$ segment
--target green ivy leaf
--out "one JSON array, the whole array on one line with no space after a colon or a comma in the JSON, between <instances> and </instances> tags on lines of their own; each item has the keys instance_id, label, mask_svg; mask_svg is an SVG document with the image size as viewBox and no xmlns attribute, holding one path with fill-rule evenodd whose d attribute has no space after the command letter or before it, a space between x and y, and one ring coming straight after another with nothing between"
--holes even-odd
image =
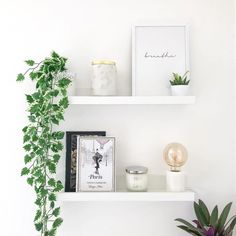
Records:
<instances>
[{"instance_id":1,"label":"green ivy leaf","mask_svg":"<svg viewBox=\"0 0 236 236\"><path fill-rule=\"evenodd\" d=\"M52 135L55 139L60 140L64 138L64 132L60 131L56 131L58 132L53 132Z\"/></svg>"},{"instance_id":2,"label":"green ivy leaf","mask_svg":"<svg viewBox=\"0 0 236 236\"><path fill-rule=\"evenodd\" d=\"M60 112L56 114L56 118L59 120L64 120L64 118L63 113Z\"/></svg>"},{"instance_id":3,"label":"green ivy leaf","mask_svg":"<svg viewBox=\"0 0 236 236\"><path fill-rule=\"evenodd\" d=\"M64 190L64 187L62 183L60 182L62 181L57 181L56 186L54 190L56 192L60 192L63 188Z\"/></svg>"},{"instance_id":4,"label":"green ivy leaf","mask_svg":"<svg viewBox=\"0 0 236 236\"><path fill-rule=\"evenodd\" d=\"M39 104L35 104L31 106L29 110L31 113L36 113L40 111L40 105Z\"/></svg>"},{"instance_id":5,"label":"green ivy leaf","mask_svg":"<svg viewBox=\"0 0 236 236\"><path fill-rule=\"evenodd\" d=\"M56 97L58 96L59 92L59 90L54 90L53 92L53 96Z\"/></svg>"},{"instance_id":6,"label":"green ivy leaf","mask_svg":"<svg viewBox=\"0 0 236 236\"><path fill-rule=\"evenodd\" d=\"M56 201L56 195L53 193L51 193L48 198L50 202L51 201Z\"/></svg>"},{"instance_id":7,"label":"green ivy leaf","mask_svg":"<svg viewBox=\"0 0 236 236\"><path fill-rule=\"evenodd\" d=\"M49 168L50 173L55 174L56 172L56 164L51 162L47 164L48 170Z\"/></svg>"},{"instance_id":8,"label":"green ivy leaf","mask_svg":"<svg viewBox=\"0 0 236 236\"><path fill-rule=\"evenodd\" d=\"M28 129L28 126L25 126L22 130L22 132L26 133Z\"/></svg>"},{"instance_id":9,"label":"green ivy leaf","mask_svg":"<svg viewBox=\"0 0 236 236\"><path fill-rule=\"evenodd\" d=\"M44 138L40 138L38 141L39 146L44 147L46 144L46 140Z\"/></svg>"},{"instance_id":10,"label":"green ivy leaf","mask_svg":"<svg viewBox=\"0 0 236 236\"><path fill-rule=\"evenodd\" d=\"M48 189L41 189L41 196L44 197L48 194Z\"/></svg>"},{"instance_id":11,"label":"green ivy leaf","mask_svg":"<svg viewBox=\"0 0 236 236\"><path fill-rule=\"evenodd\" d=\"M57 164L60 159L60 155L58 154L54 154L53 157L53 161Z\"/></svg>"},{"instance_id":12,"label":"green ivy leaf","mask_svg":"<svg viewBox=\"0 0 236 236\"><path fill-rule=\"evenodd\" d=\"M60 213L60 207L58 207L54 209L52 213L53 216L58 217Z\"/></svg>"},{"instance_id":13,"label":"green ivy leaf","mask_svg":"<svg viewBox=\"0 0 236 236\"><path fill-rule=\"evenodd\" d=\"M56 105L58 104L53 104L53 111L55 111L55 112L60 110L60 106Z\"/></svg>"},{"instance_id":14,"label":"green ivy leaf","mask_svg":"<svg viewBox=\"0 0 236 236\"><path fill-rule=\"evenodd\" d=\"M33 72L32 71L29 75L32 80L36 79L37 77L37 73Z\"/></svg>"},{"instance_id":15,"label":"green ivy leaf","mask_svg":"<svg viewBox=\"0 0 236 236\"><path fill-rule=\"evenodd\" d=\"M53 187L57 184L56 183L55 179L51 178L48 180L48 185L52 187Z\"/></svg>"},{"instance_id":16,"label":"green ivy leaf","mask_svg":"<svg viewBox=\"0 0 236 236\"><path fill-rule=\"evenodd\" d=\"M63 219L61 218L57 218L53 223L53 228L57 228L58 227L63 223Z\"/></svg>"},{"instance_id":17,"label":"green ivy leaf","mask_svg":"<svg viewBox=\"0 0 236 236\"><path fill-rule=\"evenodd\" d=\"M42 170L40 169L36 169L33 171L33 175L36 177L39 177L43 175Z\"/></svg>"},{"instance_id":18,"label":"green ivy leaf","mask_svg":"<svg viewBox=\"0 0 236 236\"><path fill-rule=\"evenodd\" d=\"M26 134L23 136L23 143L25 143L29 141L30 140L30 136Z\"/></svg>"},{"instance_id":19,"label":"green ivy leaf","mask_svg":"<svg viewBox=\"0 0 236 236\"><path fill-rule=\"evenodd\" d=\"M55 153L59 152L59 150L58 150L56 145L54 143L51 147L51 150Z\"/></svg>"},{"instance_id":20,"label":"green ivy leaf","mask_svg":"<svg viewBox=\"0 0 236 236\"><path fill-rule=\"evenodd\" d=\"M54 143L51 148L52 151L56 153L63 150L63 146L61 142L57 142L59 143Z\"/></svg>"},{"instance_id":21,"label":"green ivy leaf","mask_svg":"<svg viewBox=\"0 0 236 236\"><path fill-rule=\"evenodd\" d=\"M37 206L41 206L42 202L41 198L37 198L35 202L35 203Z\"/></svg>"},{"instance_id":22,"label":"green ivy leaf","mask_svg":"<svg viewBox=\"0 0 236 236\"><path fill-rule=\"evenodd\" d=\"M43 148L39 148L35 153L37 154L35 155L42 156L44 153L44 149Z\"/></svg>"},{"instance_id":23,"label":"green ivy leaf","mask_svg":"<svg viewBox=\"0 0 236 236\"><path fill-rule=\"evenodd\" d=\"M21 72L19 75L18 73L17 80L18 81L23 81L25 78L23 74Z\"/></svg>"},{"instance_id":24,"label":"green ivy leaf","mask_svg":"<svg viewBox=\"0 0 236 236\"><path fill-rule=\"evenodd\" d=\"M63 144L60 142L58 142L54 145L56 145L58 150L61 151L63 150Z\"/></svg>"},{"instance_id":25,"label":"green ivy leaf","mask_svg":"<svg viewBox=\"0 0 236 236\"><path fill-rule=\"evenodd\" d=\"M59 121L58 120L54 115L51 119L52 123L58 125L59 125Z\"/></svg>"},{"instance_id":26,"label":"green ivy leaf","mask_svg":"<svg viewBox=\"0 0 236 236\"><path fill-rule=\"evenodd\" d=\"M33 126L32 126L28 129L28 133L31 135L35 135L37 131L37 128Z\"/></svg>"},{"instance_id":27,"label":"green ivy leaf","mask_svg":"<svg viewBox=\"0 0 236 236\"><path fill-rule=\"evenodd\" d=\"M34 225L36 226L35 227L37 231L41 231L41 230L43 226L43 224L42 223L38 223Z\"/></svg>"},{"instance_id":28,"label":"green ivy leaf","mask_svg":"<svg viewBox=\"0 0 236 236\"><path fill-rule=\"evenodd\" d=\"M32 66L36 63L32 60L26 60L25 63L30 66Z\"/></svg>"},{"instance_id":29,"label":"green ivy leaf","mask_svg":"<svg viewBox=\"0 0 236 236\"><path fill-rule=\"evenodd\" d=\"M46 236L56 236L56 229L52 229L49 231L48 232Z\"/></svg>"},{"instance_id":30,"label":"green ivy leaf","mask_svg":"<svg viewBox=\"0 0 236 236\"><path fill-rule=\"evenodd\" d=\"M43 185L45 183L46 179L45 175L41 175L43 176L39 176L35 181L38 183Z\"/></svg>"},{"instance_id":31,"label":"green ivy leaf","mask_svg":"<svg viewBox=\"0 0 236 236\"><path fill-rule=\"evenodd\" d=\"M53 201L51 201L50 206L52 209L55 207L55 202Z\"/></svg>"},{"instance_id":32,"label":"green ivy leaf","mask_svg":"<svg viewBox=\"0 0 236 236\"><path fill-rule=\"evenodd\" d=\"M62 96L66 96L67 94L67 90L62 88L60 91L62 95Z\"/></svg>"},{"instance_id":33,"label":"green ivy leaf","mask_svg":"<svg viewBox=\"0 0 236 236\"><path fill-rule=\"evenodd\" d=\"M68 86L71 82L71 80L67 78L63 78L59 80L58 83L59 88L64 88L68 87Z\"/></svg>"},{"instance_id":34,"label":"green ivy leaf","mask_svg":"<svg viewBox=\"0 0 236 236\"><path fill-rule=\"evenodd\" d=\"M54 51L52 51L51 56L54 58L60 58L60 56Z\"/></svg>"},{"instance_id":35,"label":"green ivy leaf","mask_svg":"<svg viewBox=\"0 0 236 236\"><path fill-rule=\"evenodd\" d=\"M69 102L67 97L62 98L59 102L60 107L61 106L65 109L69 106Z\"/></svg>"},{"instance_id":36,"label":"green ivy leaf","mask_svg":"<svg viewBox=\"0 0 236 236\"><path fill-rule=\"evenodd\" d=\"M27 144L23 147L25 150L26 151L30 151L31 149L31 144Z\"/></svg>"},{"instance_id":37,"label":"green ivy leaf","mask_svg":"<svg viewBox=\"0 0 236 236\"><path fill-rule=\"evenodd\" d=\"M32 186L33 186L34 178L32 177L28 178L27 179L27 183Z\"/></svg>"},{"instance_id":38,"label":"green ivy leaf","mask_svg":"<svg viewBox=\"0 0 236 236\"><path fill-rule=\"evenodd\" d=\"M38 137L35 135L32 136L32 141L35 142L38 140Z\"/></svg>"},{"instance_id":39,"label":"green ivy leaf","mask_svg":"<svg viewBox=\"0 0 236 236\"><path fill-rule=\"evenodd\" d=\"M33 123L37 122L36 121L36 117L33 115L29 115L31 116L28 116L29 121Z\"/></svg>"},{"instance_id":40,"label":"green ivy leaf","mask_svg":"<svg viewBox=\"0 0 236 236\"><path fill-rule=\"evenodd\" d=\"M38 92L36 92L32 94L32 97L36 100L38 100L40 97L40 93Z\"/></svg>"},{"instance_id":41,"label":"green ivy leaf","mask_svg":"<svg viewBox=\"0 0 236 236\"><path fill-rule=\"evenodd\" d=\"M32 157L31 156L27 154L27 155L24 156L24 163L26 164L32 161Z\"/></svg>"},{"instance_id":42,"label":"green ivy leaf","mask_svg":"<svg viewBox=\"0 0 236 236\"><path fill-rule=\"evenodd\" d=\"M30 95L26 95L27 102L29 103L33 103L34 101L33 97Z\"/></svg>"},{"instance_id":43,"label":"green ivy leaf","mask_svg":"<svg viewBox=\"0 0 236 236\"><path fill-rule=\"evenodd\" d=\"M34 220L35 223L41 216L42 214L42 211L41 210L37 210L36 213Z\"/></svg>"},{"instance_id":44,"label":"green ivy leaf","mask_svg":"<svg viewBox=\"0 0 236 236\"><path fill-rule=\"evenodd\" d=\"M24 167L21 171L21 176L28 175L30 173L30 169L26 167Z\"/></svg>"}]
</instances>

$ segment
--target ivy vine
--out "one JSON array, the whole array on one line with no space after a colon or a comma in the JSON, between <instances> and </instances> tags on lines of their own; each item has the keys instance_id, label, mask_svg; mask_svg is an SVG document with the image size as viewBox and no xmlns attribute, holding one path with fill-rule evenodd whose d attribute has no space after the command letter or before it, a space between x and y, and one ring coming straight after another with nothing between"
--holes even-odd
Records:
<instances>
[{"instance_id":1,"label":"ivy vine","mask_svg":"<svg viewBox=\"0 0 236 236\"><path fill-rule=\"evenodd\" d=\"M60 207L56 207L56 193L61 191L64 188L62 182L56 179L56 168L60 158L60 153L63 149L63 145L61 141L64 137L64 132L60 131L53 131L53 125L59 125L60 121L64 120L64 113L69 104L67 93L67 89L71 81L70 77L66 74L66 58L59 56L56 52L52 52L51 56L40 62L36 62L32 60L25 61L29 67L24 74L20 73L17 77L17 81L22 81L27 77L31 79L36 85L34 93L25 96L28 103L28 116L29 124L23 128L23 137L24 149L26 153L24 157L25 166L21 172L21 176L27 176L27 183L34 188L36 195L36 202L37 208L34 220L35 227L41 236L55 236L58 227L62 224L63 220L60 216Z\"/></svg>"}]
</instances>

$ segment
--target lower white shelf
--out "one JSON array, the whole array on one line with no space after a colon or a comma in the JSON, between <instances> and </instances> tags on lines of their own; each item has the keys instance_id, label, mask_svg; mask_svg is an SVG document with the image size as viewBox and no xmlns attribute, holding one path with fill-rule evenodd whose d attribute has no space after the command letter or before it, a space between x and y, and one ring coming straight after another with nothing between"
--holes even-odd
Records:
<instances>
[{"instance_id":1,"label":"lower white shelf","mask_svg":"<svg viewBox=\"0 0 236 236\"><path fill-rule=\"evenodd\" d=\"M59 193L58 196L58 201L65 202L104 202L119 201L123 202L127 201L138 202L138 201L143 202L167 202L171 201L175 202L184 201L191 201L191 202L195 200L195 194L193 191L189 190L190 191L180 192L175 192L159 191L137 192L121 192L123 191L117 192L88 192L66 193Z\"/></svg>"}]
</instances>

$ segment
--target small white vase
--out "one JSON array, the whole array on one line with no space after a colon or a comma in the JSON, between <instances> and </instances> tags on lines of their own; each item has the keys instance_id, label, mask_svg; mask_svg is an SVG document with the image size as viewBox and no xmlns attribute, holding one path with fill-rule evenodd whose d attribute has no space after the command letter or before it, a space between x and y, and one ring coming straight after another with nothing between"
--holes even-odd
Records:
<instances>
[{"instance_id":1,"label":"small white vase","mask_svg":"<svg viewBox=\"0 0 236 236\"><path fill-rule=\"evenodd\" d=\"M171 87L171 95L174 96L188 96L189 94L189 85L174 85L172 86Z\"/></svg>"}]
</instances>

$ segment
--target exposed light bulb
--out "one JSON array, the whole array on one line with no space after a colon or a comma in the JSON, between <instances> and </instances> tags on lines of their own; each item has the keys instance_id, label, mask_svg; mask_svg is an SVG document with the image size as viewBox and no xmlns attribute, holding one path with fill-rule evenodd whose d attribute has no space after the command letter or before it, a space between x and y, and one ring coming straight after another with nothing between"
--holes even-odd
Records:
<instances>
[{"instance_id":1,"label":"exposed light bulb","mask_svg":"<svg viewBox=\"0 0 236 236\"><path fill-rule=\"evenodd\" d=\"M180 167L184 165L186 163L188 156L187 150L186 149L182 144L178 143L171 143L167 145L164 150L163 155L165 162L170 166L170 170L173 171L177 172L180 171Z\"/></svg>"}]
</instances>

